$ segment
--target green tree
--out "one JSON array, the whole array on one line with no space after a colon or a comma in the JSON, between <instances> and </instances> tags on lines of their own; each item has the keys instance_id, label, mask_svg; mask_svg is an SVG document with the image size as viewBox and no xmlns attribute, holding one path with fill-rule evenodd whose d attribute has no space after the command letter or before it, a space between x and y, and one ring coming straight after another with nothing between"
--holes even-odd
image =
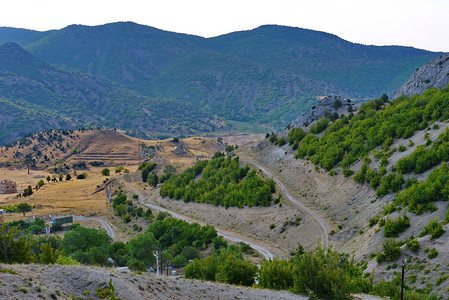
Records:
<instances>
[{"instance_id":1,"label":"green tree","mask_svg":"<svg viewBox=\"0 0 449 300\"><path fill-rule=\"evenodd\" d=\"M59 255L59 250L54 250L51 244L52 243L44 243L43 245L42 243L40 249L41 253L39 256L39 261L43 264L54 264L58 261Z\"/></svg>"},{"instance_id":2,"label":"green tree","mask_svg":"<svg viewBox=\"0 0 449 300\"><path fill-rule=\"evenodd\" d=\"M293 286L294 278L293 265L288 262L284 260L279 260L277 257L272 260L264 260L260 267L258 278L260 287L278 290L282 289L287 290Z\"/></svg>"},{"instance_id":3,"label":"green tree","mask_svg":"<svg viewBox=\"0 0 449 300\"><path fill-rule=\"evenodd\" d=\"M26 212L28 212L32 211L32 206L27 203L21 203L17 205L17 211L23 213L23 216L25 216Z\"/></svg>"},{"instance_id":4,"label":"green tree","mask_svg":"<svg viewBox=\"0 0 449 300\"><path fill-rule=\"evenodd\" d=\"M249 262L242 259L241 255L233 251L229 249L223 249L218 259L220 263L218 265L216 276L216 281L223 282L229 284L235 284L239 285L250 286L254 284L254 280L257 273L257 266Z\"/></svg>"},{"instance_id":5,"label":"green tree","mask_svg":"<svg viewBox=\"0 0 449 300\"><path fill-rule=\"evenodd\" d=\"M26 197L29 196L33 194L32 188L31 186L27 186L29 187L25 188L22 194L25 198Z\"/></svg>"},{"instance_id":6,"label":"green tree","mask_svg":"<svg viewBox=\"0 0 449 300\"><path fill-rule=\"evenodd\" d=\"M110 170L109 168L105 168L101 170L101 174L104 176L110 176Z\"/></svg>"},{"instance_id":7,"label":"green tree","mask_svg":"<svg viewBox=\"0 0 449 300\"><path fill-rule=\"evenodd\" d=\"M148 182L150 186L156 187L159 181L159 179L156 173L154 171L148 178Z\"/></svg>"},{"instance_id":8,"label":"green tree","mask_svg":"<svg viewBox=\"0 0 449 300\"><path fill-rule=\"evenodd\" d=\"M16 263L31 263L35 259L32 254L31 250L34 243L34 240L29 236L22 235L20 231L15 227L10 227L8 228L6 224L0 224L0 262L7 264Z\"/></svg>"},{"instance_id":9,"label":"green tree","mask_svg":"<svg viewBox=\"0 0 449 300\"><path fill-rule=\"evenodd\" d=\"M136 238L129 241L128 244L128 253L129 259L135 259L144 263L147 267L154 264L155 260L153 253L153 251L156 245L156 241L153 233L149 232L145 232L144 234L139 234Z\"/></svg>"},{"instance_id":10,"label":"green tree","mask_svg":"<svg viewBox=\"0 0 449 300\"><path fill-rule=\"evenodd\" d=\"M42 179L40 180L39 180L37 184L40 189L44 184L44 181Z\"/></svg>"},{"instance_id":11,"label":"green tree","mask_svg":"<svg viewBox=\"0 0 449 300\"><path fill-rule=\"evenodd\" d=\"M86 264L92 263L95 264L100 264L104 263L109 264L107 261L108 255L108 251L110 244L110 237L102 230L98 230L91 228L86 228L81 226L77 226L65 234L61 242L61 249L71 256L76 260ZM92 250L91 248L97 248Z\"/></svg>"}]
</instances>

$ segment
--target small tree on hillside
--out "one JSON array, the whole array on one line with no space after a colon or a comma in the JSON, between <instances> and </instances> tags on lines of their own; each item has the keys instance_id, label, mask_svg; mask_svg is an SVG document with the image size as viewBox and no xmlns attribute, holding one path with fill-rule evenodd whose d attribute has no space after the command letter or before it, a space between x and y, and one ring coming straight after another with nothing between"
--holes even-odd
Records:
<instances>
[{"instance_id":1,"label":"small tree on hillside","mask_svg":"<svg viewBox=\"0 0 449 300\"><path fill-rule=\"evenodd\" d=\"M150 186L156 187L159 181L159 179L156 173L154 171L148 178L148 182Z\"/></svg>"},{"instance_id":2,"label":"small tree on hillside","mask_svg":"<svg viewBox=\"0 0 449 300\"><path fill-rule=\"evenodd\" d=\"M27 211L28 212L32 211L32 206L31 206L27 203L21 203L17 205L17 208L18 212L22 212L23 214L24 217Z\"/></svg>"}]
</instances>

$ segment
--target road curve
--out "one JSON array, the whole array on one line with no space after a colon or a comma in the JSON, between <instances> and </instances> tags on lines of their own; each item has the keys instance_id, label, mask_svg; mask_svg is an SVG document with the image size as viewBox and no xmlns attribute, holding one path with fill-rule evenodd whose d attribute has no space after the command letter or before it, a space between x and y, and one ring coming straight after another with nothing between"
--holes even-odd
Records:
<instances>
[{"instance_id":1,"label":"road curve","mask_svg":"<svg viewBox=\"0 0 449 300\"><path fill-rule=\"evenodd\" d=\"M247 145L242 152L243 157L246 161L260 169L266 175L274 180L282 192L284 196L290 200L293 204L310 216L321 229L321 239L323 244L327 249L329 246L329 238L328 233L330 228L326 221L325 221L318 215L313 211L297 200L291 195L281 181L259 164L248 157L246 153L250 145Z\"/></svg>"},{"instance_id":2,"label":"road curve","mask_svg":"<svg viewBox=\"0 0 449 300\"><path fill-rule=\"evenodd\" d=\"M104 219L98 218L89 217L81 216L74 216L74 221L79 221L88 220L95 221L101 224L110 238L114 239L115 237L115 233L113 229Z\"/></svg>"},{"instance_id":3,"label":"road curve","mask_svg":"<svg viewBox=\"0 0 449 300\"><path fill-rule=\"evenodd\" d=\"M254 249L259 252L268 260L274 258L274 254L267 249L250 241L235 236L230 232L226 232L220 229L215 228L218 235L228 240L239 243L239 242L243 242L249 245ZM154 204L144 202L145 199L139 191L133 187L122 181L127 187L132 189L134 193L138 195L140 203L145 206L156 210L165 212L171 214L174 218L178 219L183 220L189 223L195 222L198 223L202 223L195 220L192 220L187 217ZM156 194L151 197L146 199L148 200L161 196L158 194Z\"/></svg>"}]
</instances>

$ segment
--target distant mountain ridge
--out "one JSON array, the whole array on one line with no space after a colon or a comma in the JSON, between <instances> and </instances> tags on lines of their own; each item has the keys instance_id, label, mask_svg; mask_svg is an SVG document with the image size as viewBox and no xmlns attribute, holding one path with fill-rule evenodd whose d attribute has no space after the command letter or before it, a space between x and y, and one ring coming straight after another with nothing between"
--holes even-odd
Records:
<instances>
[{"instance_id":1,"label":"distant mountain ridge","mask_svg":"<svg viewBox=\"0 0 449 300\"><path fill-rule=\"evenodd\" d=\"M0 41L16 42L37 58L59 70L96 80L103 77L101 85L119 87L131 94L154 99L169 99L175 107L186 107L185 111L206 112L221 119L269 124L278 128L283 127L317 102L317 96L340 95L344 98L358 98L367 99L387 93L392 94L415 70L441 54L413 48L393 46L384 47L355 44L328 33L283 26L267 25L251 30L232 33L212 38L207 38L170 32L130 22L121 22L95 26L72 25L62 29L44 32L11 28L0 28ZM26 89L20 92L23 100L44 101L38 94L26 93ZM176 124L171 124L171 129L156 126L160 131L186 133L186 124L175 130ZM153 131L155 125L140 125L138 130ZM186 113L169 120L182 123ZM0 97L9 98L12 92L10 88L7 93L1 91ZM33 79L40 82L39 76L46 75L36 71ZM98 126L111 126L104 122L98 118ZM162 113L172 109L158 106ZM122 117L129 118L130 114L125 111ZM113 122L120 126L128 121ZM205 130L215 126L199 126ZM215 117L210 117L204 124L209 122ZM195 112L191 117L196 118Z\"/></svg>"},{"instance_id":2,"label":"distant mountain ridge","mask_svg":"<svg viewBox=\"0 0 449 300\"><path fill-rule=\"evenodd\" d=\"M88 126L114 128L118 127L130 131L135 135L140 131L164 132L187 133L208 132L219 127L210 112L180 101L143 96L107 80L96 77L71 73L52 66L38 59L16 44L10 42L0 45L0 125L3 130L0 134L0 145L18 138L31 131L37 131L52 128L75 128Z\"/></svg>"}]
</instances>

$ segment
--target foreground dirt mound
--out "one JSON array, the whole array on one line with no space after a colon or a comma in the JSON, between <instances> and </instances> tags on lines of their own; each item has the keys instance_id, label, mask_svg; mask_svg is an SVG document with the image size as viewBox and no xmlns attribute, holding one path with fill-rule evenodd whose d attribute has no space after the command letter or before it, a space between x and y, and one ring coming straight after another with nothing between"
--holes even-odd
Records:
<instances>
[{"instance_id":1,"label":"foreground dirt mound","mask_svg":"<svg viewBox=\"0 0 449 300\"><path fill-rule=\"evenodd\" d=\"M238 287L221 284L191 280L175 277L158 276L148 273L142 275L131 272L121 271L114 269L77 266L62 266L56 265L52 266L32 265L0 265L0 269L10 269L18 274L13 274L0 272L0 281L2 285L0 292L0 299L99 299L96 294L98 288L102 289L107 288L110 278L115 289L115 296L124 299L238 299L306 299L308 298L285 292L279 292L259 289Z\"/></svg>"}]
</instances>

